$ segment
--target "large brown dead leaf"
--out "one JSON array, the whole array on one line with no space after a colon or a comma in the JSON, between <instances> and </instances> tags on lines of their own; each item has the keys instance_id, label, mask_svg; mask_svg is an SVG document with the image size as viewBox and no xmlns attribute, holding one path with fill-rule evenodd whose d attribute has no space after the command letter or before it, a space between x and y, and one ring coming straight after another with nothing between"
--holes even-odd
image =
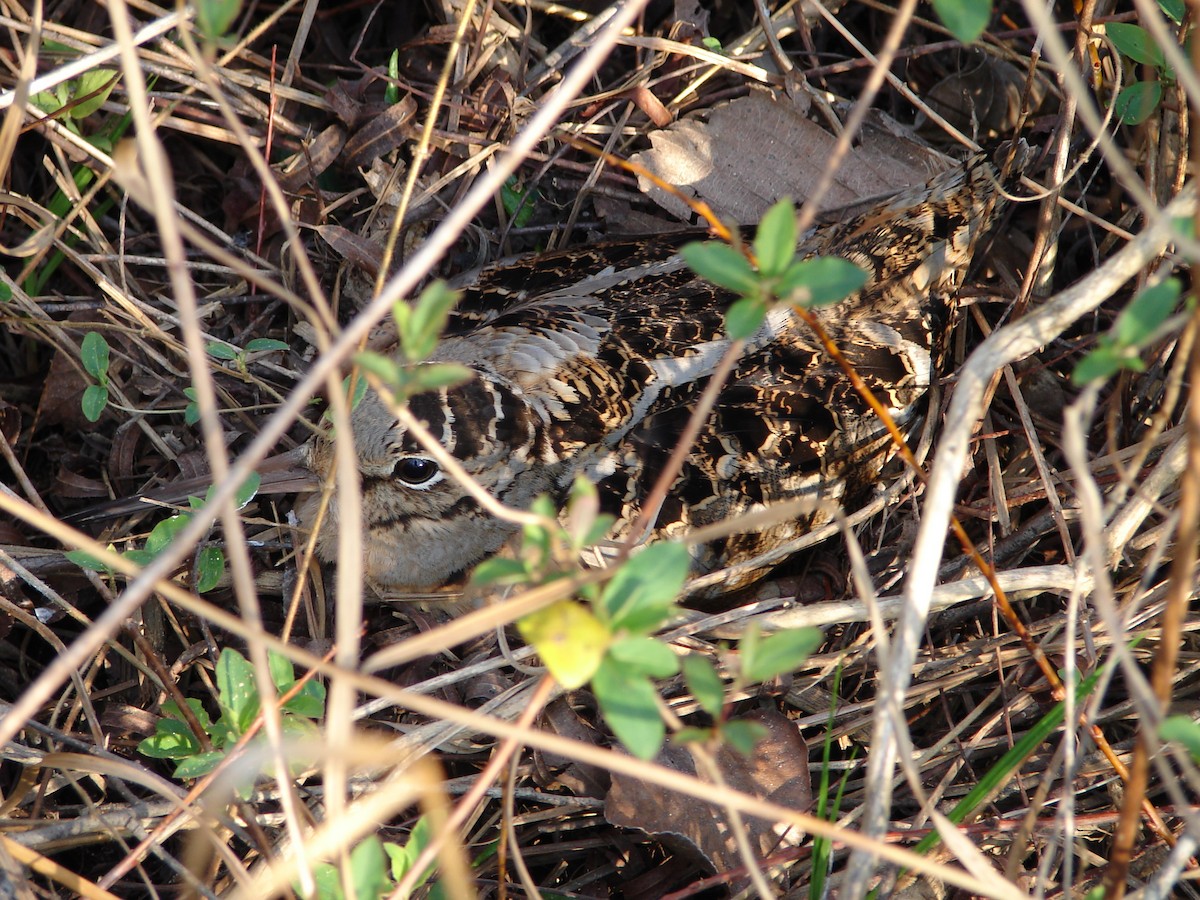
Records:
<instances>
[{"instance_id":1,"label":"large brown dead leaf","mask_svg":"<svg viewBox=\"0 0 1200 900\"><path fill-rule=\"evenodd\" d=\"M548 751L535 750L533 760L533 779L544 790L566 788L579 797L601 797L610 786L610 779L606 770ZM568 738L595 746L602 744L601 735L594 725L594 715L586 717L577 710L576 703L585 701L588 695L575 693L562 696L548 705L539 722L543 729Z\"/></svg>"},{"instance_id":2,"label":"large brown dead leaf","mask_svg":"<svg viewBox=\"0 0 1200 900\"><path fill-rule=\"evenodd\" d=\"M1011 63L976 51L964 51L956 57L956 69L928 90L923 98L930 107L961 132L977 142L991 141L1014 130L1020 119L1026 87L1026 74ZM933 142L946 143L951 140L942 127L921 113L917 118L915 128L921 136ZM1034 79L1030 87L1027 114L1037 113L1047 94L1047 84L1040 77Z\"/></svg>"},{"instance_id":3,"label":"large brown dead leaf","mask_svg":"<svg viewBox=\"0 0 1200 900\"><path fill-rule=\"evenodd\" d=\"M612 786L606 798L606 819L613 825L643 830L701 855L706 863L720 873L743 866L723 810L710 803L614 772ZM721 747L715 759L726 786L802 812L811 806L812 798L807 747L794 722L775 710L759 710L741 718L762 724L768 732L748 758L728 747ZM763 858L785 846L794 846L801 836L783 824L750 817L743 817L752 848ZM691 775L697 771L691 750L673 744L663 750L656 762Z\"/></svg>"},{"instance_id":4,"label":"large brown dead leaf","mask_svg":"<svg viewBox=\"0 0 1200 900\"><path fill-rule=\"evenodd\" d=\"M633 156L633 160L690 196L707 201L723 220L744 224L756 223L771 204L785 195L799 201L808 198L821 178L837 138L808 118L809 104L803 94L797 100L756 90L748 96L715 108L704 118L688 118L650 134L652 149ZM894 121L890 126L867 129L838 172L836 180L821 202L821 209L834 208L925 182L932 173L947 167L949 160L925 146ZM638 186L660 205L682 219L693 216L684 203L640 177Z\"/></svg>"}]
</instances>

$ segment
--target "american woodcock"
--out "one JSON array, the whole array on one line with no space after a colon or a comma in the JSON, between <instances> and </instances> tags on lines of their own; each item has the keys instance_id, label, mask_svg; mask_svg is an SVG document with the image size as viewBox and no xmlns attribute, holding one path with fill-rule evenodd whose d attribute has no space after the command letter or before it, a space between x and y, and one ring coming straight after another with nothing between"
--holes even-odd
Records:
<instances>
[{"instance_id":1,"label":"american woodcock","mask_svg":"<svg viewBox=\"0 0 1200 900\"><path fill-rule=\"evenodd\" d=\"M457 362L471 369L469 382L412 397L408 408L476 481L503 504L524 509L541 493L561 501L577 474L597 485L603 510L616 516L615 537L625 537L728 344L723 315L735 297L692 274L677 252L690 235L620 241L524 258L486 268L470 281L431 362ZM658 514L651 538L674 537L797 497L859 505L896 451L884 427L793 309L779 305L747 344ZM822 326L904 431L910 432L922 417L922 398L939 375L942 344L962 277L1006 198L998 169L1007 162L1005 182L1013 181L1033 155L1023 143L990 159L982 155L858 213L827 216L799 240L801 257L836 255L856 263L871 276L863 290L815 314ZM490 515L407 432L380 397L370 392L351 415L361 474L365 573L386 589L419 589L442 585L501 549L517 528ZM813 504L810 511L692 547L693 571L699 574L746 562L830 520L829 503ZM320 527L316 551L326 562L337 559L338 510L334 502ZM324 439L309 446L308 464L316 473L329 471L333 445ZM730 590L763 573L754 568L725 586ZM301 507L301 520L312 523L317 500Z\"/></svg>"}]
</instances>

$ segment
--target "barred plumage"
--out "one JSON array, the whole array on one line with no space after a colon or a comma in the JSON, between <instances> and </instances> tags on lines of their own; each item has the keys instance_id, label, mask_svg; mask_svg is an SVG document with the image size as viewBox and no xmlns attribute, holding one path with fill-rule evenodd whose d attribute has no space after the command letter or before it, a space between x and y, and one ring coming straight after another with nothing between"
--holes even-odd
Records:
<instances>
[{"instance_id":1,"label":"barred plumage","mask_svg":"<svg viewBox=\"0 0 1200 900\"><path fill-rule=\"evenodd\" d=\"M728 343L723 314L734 297L692 274L676 251L692 234L595 245L490 266L463 284L465 294L432 361L466 364L474 377L462 386L414 396L409 408L478 482L504 503L524 509L541 492L561 498L578 472L597 485L604 510L617 516L617 536L626 533ZM653 536L672 536L799 496L858 503L895 451L884 429L792 310L779 306L751 339L661 509ZM938 349L960 279L1003 200L994 163L980 155L915 190L903 192L856 214L827 217L800 239L801 256L843 256L871 273L865 289L815 315L902 427L920 420L920 401L938 372ZM362 476L366 574L385 588L425 588L443 584L502 548L514 529L490 516L438 467L372 392L351 417ZM821 524L829 516L819 511L693 548L694 570L699 573L749 559ZM338 520L332 508L316 543L322 559L335 559ZM315 472L327 470L331 447L317 441L308 459ZM1021 144L1014 169L1021 170L1032 154ZM301 513L311 519L314 500Z\"/></svg>"}]
</instances>

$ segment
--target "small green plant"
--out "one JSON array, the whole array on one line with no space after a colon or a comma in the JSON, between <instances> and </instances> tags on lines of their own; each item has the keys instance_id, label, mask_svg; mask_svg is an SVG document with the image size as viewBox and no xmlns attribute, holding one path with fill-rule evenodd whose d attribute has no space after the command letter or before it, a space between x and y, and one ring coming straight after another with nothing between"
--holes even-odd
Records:
<instances>
[{"instance_id":1,"label":"small green plant","mask_svg":"<svg viewBox=\"0 0 1200 900\"><path fill-rule=\"evenodd\" d=\"M393 316L400 341L400 360L369 351L355 355L355 363L368 373L372 374L391 390L396 400L402 402L414 394L424 391L452 387L471 378L471 371L464 366L450 363L432 363L426 362L435 349L439 338L448 320L450 312L460 295L441 281L435 281L425 288L414 303L399 301L393 307Z\"/></svg>"},{"instance_id":2,"label":"small green plant","mask_svg":"<svg viewBox=\"0 0 1200 900\"><path fill-rule=\"evenodd\" d=\"M1080 360L1072 375L1073 382L1080 386L1108 378L1122 370L1140 372L1146 369L1140 353L1161 335L1168 325L1168 321L1179 302L1182 286L1178 278L1168 278L1155 285L1148 287L1135 296L1117 318L1111 331L1098 339L1096 347Z\"/></svg>"},{"instance_id":3,"label":"small green plant","mask_svg":"<svg viewBox=\"0 0 1200 900\"><path fill-rule=\"evenodd\" d=\"M1200 722L1186 715L1173 715L1164 719L1159 728L1159 736L1164 740L1178 743L1184 747L1195 761L1200 763Z\"/></svg>"},{"instance_id":4,"label":"small green plant","mask_svg":"<svg viewBox=\"0 0 1200 900\"><path fill-rule=\"evenodd\" d=\"M976 41L986 28L991 18L992 12L992 0L932 0L932 4L939 19L955 38L965 44Z\"/></svg>"},{"instance_id":5,"label":"small green plant","mask_svg":"<svg viewBox=\"0 0 1200 900\"><path fill-rule=\"evenodd\" d=\"M157 523L151 531L143 548L126 551L121 555L140 566L145 566L159 555L191 521L192 512L199 511L211 498L216 488L210 486L204 499L194 496L187 499L192 511L180 513ZM200 548L195 557L193 588L201 594L210 591L218 585L225 570L225 558L221 547L211 544L206 544ZM70 561L83 568L112 574L111 569L102 561L84 551L68 551L65 555ZM261 483L261 476L255 473L248 478L235 495L235 504L239 510L249 503L257 493Z\"/></svg>"},{"instance_id":6,"label":"small green plant","mask_svg":"<svg viewBox=\"0 0 1200 900\"><path fill-rule=\"evenodd\" d=\"M770 308L778 301L808 308L830 305L843 299L864 286L868 277L864 270L841 257L818 257L796 260L797 235L795 210L790 200L784 199L773 205L763 217L752 246L754 262L741 250L724 242L712 241L690 243L681 248L681 254L689 266L703 278L740 295L726 313L726 327L731 338L748 339L761 327Z\"/></svg>"},{"instance_id":7,"label":"small green plant","mask_svg":"<svg viewBox=\"0 0 1200 900\"><path fill-rule=\"evenodd\" d=\"M96 68L84 73L77 78L60 83L51 91L42 91L30 97L30 103L50 116L60 119L67 128L77 134L81 133L80 124L100 109L107 100L120 76L116 69Z\"/></svg>"},{"instance_id":8,"label":"small green plant","mask_svg":"<svg viewBox=\"0 0 1200 900\"><path fill-rule=\"evenodd\" d=\"M218 42L228 31L235 21L241 10L243 0L197 0L194 4L196 15L196 23L202 35L209 42Z\"/></svg>"},{"instance_id":9,"label":"small green plant","mask_svg":"<svg viewBox=\"0 0 1200 900\"><path fill-rule=\"evenodd\" d=\"M244 375L248 374L249 358L251 354L262 354L290 350L289 345L285 342L275 339L257 338L248 341L244 349L239 349L231 344L220 342L210 342L206 348L209 355L215 359L226 361L232 361L239 372Z\"/></svg>"},{"instance_id":10,"label":"small green plant","mask_svg":"<svg viewBox=\"0 0 1200 900\"><path fill-rule=\"evenodd\" d=\"M686 547L676 542L660 542L646 548L618 568L605 586L587 585L581 591L581 599L563 599L518 621L518 629L526 641L535 648L554 677L568 690L590 682L604 716L621 742L637 757L652 758L665 738L665 726L657 706L657 694L651 679L669 677L678 671L678 659L668 647L650 636L672 613L691 564ZM565 527L556 523L554 504L546 497L537 498L531 510L548 524L525 526L521 551L517 559L493 558L477 567L472 577L476 584L543 584L562 577L578 567L579 553L598 542L612 525L612 516L597 515L598 501L594 486L580 477L574 484L567 505Z\"/></svg>"},{"instance_id":11,"label":"small green plant","mask_svg":"<svg viewBox=\"0 0 1200 900\"><path fill-rule=\"evenodd\" d=\"M97 332L87 332L81 344L80 358L84 369L97 383L86 386L81 399L81 406L84 416L91 422L98 421L109 402L109 380L110 348L105 338Z\"/></svg>"},{"instance_id":12,"label":"small green plant","mask_svg":"<svg viewBox=\"0 0 1200 900\"><path fill-rule=\"evenodd\" d=\"M240 349L233 345L224 342L212 341L207 344L206 351L210 357L218 360L232 362L236 370L246 379L249 375L249 366L251 358L271 353L290 350L289 345L283 341L265 338L257 338L249 341L244 348ZM197 393L195 387L186 387L183 392L188 401L184 410L184 420L187 425L196 425L200 419L200 410Z\"/></svg>"},{"instance_id":13,"label":"small green plant","mask_svg":"<svg viewBox=\"0 0 1200 900\"><path fill-rule=\"evenodd\" d=\"M176 764L174 775L178 778L198 778L211 772L253 725L261 710L261 698L258 692L251 663L237 651L226 648L219 657L216 669L219 715L214 722L199 700L190 698L185 701L207 736L212 749L205 750L198 736L193 733L176 703L170 700L163 704L164 717L156 723L156 733L139 744L138 751L149 758L173 760ZM281 708L281 720L284 734L296 738L315 738L318 730L312 720L324 715L325 691L323 684L310 680L302 684L296 694L286 701ZM289 692L298 685L292 664L285 656L270 651L268 655L271 679L281 696Z\"/></svg>"},{"instance_id":14,"label":"small green plant","mask_svg":"<svg viewBox=\"0 0 1200 900\"><path fill-rule=\"evenodd\" d=\"M502 186L500 193L502 205L506 213L511 217L513 226L519 228L524 227L532 218L535 208L535 204L540 195L536 190L521 185L516 175L511 175Z\"/></svg>"},{"instance_id":15,"label":"small green plant","mask_svg":"<svg viewBox=\"0 0 1200 900\"><path fill-rule=\"evenodd\" d=\"M388 68L387 72L389 81L385 89L384 99L386 104L390 106L398 103L400 99L400 91L398 82L399 78L399 49L393 51L389 59Z\"/></svg>"},{"instance_id":16,"label":"small green plant","mask_svg":"<svg viewBox=\"0 0 1200 900\"><path fill-rule=\"evenodd\" d=\"M200 419L200 411L198 399L198 395L195 388L188 387L183 390L184 394L188 401L184 411L184 419L186 424L190 426L198 423Z\"/></svg>"},{"instance_id":17,"label":"small green plant","mask_svg":"<svg viewBox=\"0 0 1200 900\"><path fill-rule=\"evenodd\" d=\"M394 891L397 885L409 872L419 856L432 839L432 828L427 817L422 817L415 824L405 845L382 841L374 834L361 842L349 853L349 874L356 900L378 900ZM317 890L310 900L347 900L338 868L328 863L320 863L312 868ZM435 870L431 865L413 885L414 889L423 886ZM441 897L442 893L438 885L433 885L429 897ZM298 883L292 886L299 893L301 889Z\"/></svg>"},{"instance_id":18,"label":"small green plant","mask_svg":"<svg viewBox=\"0 0 1200 900\"><path fill-rule=\"evenodd\" d=\"M1112 103L1113 113L1120 122L1130 125L1142 124L1161 104L1165 88L1173 86L1176 76L1163 51L1146 29L1137 24L1114 22L1105 25L1105 32L1120 55L1130 63L1128 70L1133 71L1133 64L1146 65L1154 70L1152 77L1130 81L1118 92ZM1159 0L1159 6L1171 21L1178 27L1183 21L1183 4L1177 0Z\"/></svg>"},{"instance_id":19,"label":"small green plant","mask_svg":"<svg viewBox=\"0 0 1200 900\"><path fill-rule=\"evenodd\" d=\"M725 694L741 694L746 687L794 670L815 650L822 640L822 632L816 628L789 629L763 638L757 626L750 625L739 642L738 653L733 658L734 680L727 690L712 662L705 656L690 654L682 659L683 673L688 689L699 705L713 720L711 728L682 728L674 737L681 742L725 742L742 754L749 756L757 742L766 736L766 729L761 724L743 720L729 721Z\"/></svg>"},{"instance_id":20,"label":"small green plant","mask_svg":"<svg viewBox=\"0 0 1200 900\"><path fill-rule=\"evenodd\" d=\"M111 154L132 123L131 111L117 116L98 117L98 128L88 121L90 134L83 134L83 123L98 112L115 86L117 73L110 69L95 69L55 87L53 91L40 92L31 97L31 103L106 154ZM62 219L71 214L79 196L84 195L95 180L97 174L87 164L73 166L71 173L74 191L56 190L45 206L52 217ZM24 279L22 287L29 296L38 296L66 257L61 249L55 249L44 262ZM42 51L76 58L79 51L58 42L44 41ZM102 219L116 201L104 193L89 213L96 220ZM71 248L79 242L79 235L72 230L61 238ZM147 82L152 86L156 78L152 75Z\"/></svg>"},{"instance_id":21,"label":"small green plant","mask_svg":"<svg viewBox=\"0 0 1200 900\"><path fill-rule=\"evenodd\" d=\"M577 599L563 599L518 621L518 631L535 650L560 685L571 690L589 683L604 717L621 743L638 758L653 759L664 742L666 729L654 680L671 677L680 671L680 657L653 635L674 613L690 568L690 553L681 542L661 541L648 546L620 565L604 585L590 584L581 588ZM561 525L555 518L554 504L546 497L537 498L531 510L547 524L526 526L518 558L493 558L477 566L472 577L474 584L547 584L578 568L581 553L601 540L612 525L613 517L598 514L598 498L593 484L579 477L573 485ZM749 633L741 646L737 686L764 680L798 665L821 637L813 628L759 638L757 632ZM760 736L751 723L725 722L722 682L706 658L688 656L683 661L685 677L702 707L717 723L709 730L684 730L683 739L723 740L748 753Z\"/></svg>"}]
</instances>

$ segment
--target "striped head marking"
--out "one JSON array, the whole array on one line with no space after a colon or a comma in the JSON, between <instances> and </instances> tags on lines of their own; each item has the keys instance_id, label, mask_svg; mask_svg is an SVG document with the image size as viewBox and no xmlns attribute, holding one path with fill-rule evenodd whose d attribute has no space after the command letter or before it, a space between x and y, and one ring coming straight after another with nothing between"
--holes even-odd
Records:
<instances>
[{"instance_id":1,"label":"striped head marking","mask_svg":"<svg viewBox=\"0 0 1200 900\"><path fill-rule=\"evenodd\" d=\"M369 580L384 588L417 589L441 585L498 551L515 529L486 512L397 419L383 399L370 390L350 416L362 490L364 572ZM503 503L525 509L536 495L555 488L558 468L545 462L544 426L516 387L477 369L470 380L457 386L418 394L409 400L410 412L481 487ZM335 491L315 543L318 556L326 562L337 561L340 512ZM335 437L325 436L309 445L307 465L322 476L332 478ZM313 497L298 510L302 523L313 526L320 500Z\"/></svg>"}]
</instances>

